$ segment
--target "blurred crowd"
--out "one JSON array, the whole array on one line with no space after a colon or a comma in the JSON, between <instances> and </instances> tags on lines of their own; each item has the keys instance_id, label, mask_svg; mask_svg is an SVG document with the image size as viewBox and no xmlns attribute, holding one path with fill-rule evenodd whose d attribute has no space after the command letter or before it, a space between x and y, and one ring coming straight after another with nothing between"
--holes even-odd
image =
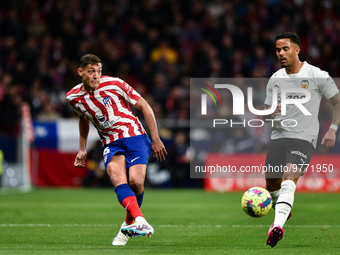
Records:
<instances>
[{"instance_id":1,"label":"blurred crowd","mask_svg":"<svg viewBox=\"0 0 340 255\"><path fill-rule=\"evenodd\" d=\"M225 0L134 0L9 0L0 2L0 135L17 135L20 116L20 105L24 102L30 103L33 120L51 120L76 117L64 99L66 92L81 81L77 73L79 59L83 54L93 53L99 56L103 63L103 74L120 77L137 90L152 106L158 119L188 120L190 116L189 106L190 94L190 77L232 77L267 78L280 67L275 55L275 45L274 38L277 33L285 31L295 31L301 36L301 49L300 58L329 72L332 77L340 77L340 2L335 0L258 0L254 1L240 0L229 1ZM321 113L328 111L327 106L322 106Z\"/></svg>"}]
</instances>

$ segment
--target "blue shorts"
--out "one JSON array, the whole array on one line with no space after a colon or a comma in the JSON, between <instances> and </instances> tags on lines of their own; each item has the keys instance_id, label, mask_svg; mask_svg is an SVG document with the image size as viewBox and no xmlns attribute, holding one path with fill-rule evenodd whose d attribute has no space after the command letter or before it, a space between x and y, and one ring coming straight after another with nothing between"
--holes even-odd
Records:
<instances>
[{"instance_id":1,"label":"blue shorts","mask_svg":"<svg viewBox=\"0 0 340 255\"><path fill-rule=\"evenodd\" d=\"M126 167L127 169L134 165L139 164L143 164L148 165L148 161L151 151L151 141L148 136L145 134L126 138L122 138L104 146L103 149L103 153L105 168L106 169L109 162L114 155L124 155L126 159Z\"/></svg>"}]
</instances>

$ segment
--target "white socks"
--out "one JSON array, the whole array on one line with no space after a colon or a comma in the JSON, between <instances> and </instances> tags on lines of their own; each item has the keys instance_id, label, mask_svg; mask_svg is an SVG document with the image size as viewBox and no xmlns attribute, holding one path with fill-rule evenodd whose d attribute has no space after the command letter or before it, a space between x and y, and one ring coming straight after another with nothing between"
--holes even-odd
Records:
<instances>
[{"instance_id":1,"label":"white socks","mask_svg":"<svg viewBox=\"0 0 340 255\"><path fill-rule=\"evenodd\" d=\"M142 223L147 223L146 219L144 217L140 216L139 216L135 218L135 222Z\"/></svg>"},{"instance_id":2,"label":"white socks","mask_svg":"<svg viewBox=\"0 0 340 255\"><path fill-rule=\"evenodd\" d=\"M281 193L278 198L276 204L275 209L275 213L274 226L278 226L283 227L288 217L294 202L294 195L296 188L294 181L290 180L286 180L281 183Z\"/></svg>"}]
</instances>

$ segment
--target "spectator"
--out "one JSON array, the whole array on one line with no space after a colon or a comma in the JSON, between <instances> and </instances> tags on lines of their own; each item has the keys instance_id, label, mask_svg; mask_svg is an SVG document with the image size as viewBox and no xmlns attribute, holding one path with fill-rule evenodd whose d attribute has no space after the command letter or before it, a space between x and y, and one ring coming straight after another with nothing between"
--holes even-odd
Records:
<instances>
[{"instance_id":1,"label":"spectator","mask_svg":"<svg viewBox=\"0 0 340 255\"><path fill-rule=\"evenodd\" d=\"M55 121L61 118L62 117L60 113L56 111L52 103L47 101L43 103L43 109L42 113L37 116L37 119L40 121Z\"/></svg>"},{"instance_id":2,"label":"spectator","mask_svg":"<svg viewBox=\"0 0 340 255\"><path fill-rule=\"evenodd\" d=\"M171 178L173 182L174 187L184 187L189 184L190 176L190 172L188 171L190 162L189 149L189 144L187 140L187 134L182 131L177 131L174 136L174 140L173 145L168 147L168 158L166 163L168 163L168 167L171 173Z\"/></svg>"}]
</instances>

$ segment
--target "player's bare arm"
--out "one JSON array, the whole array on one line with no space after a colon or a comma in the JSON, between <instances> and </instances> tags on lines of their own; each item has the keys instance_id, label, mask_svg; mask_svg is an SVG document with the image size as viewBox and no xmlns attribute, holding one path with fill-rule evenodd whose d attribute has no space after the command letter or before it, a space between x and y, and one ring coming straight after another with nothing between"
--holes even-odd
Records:
<instances>
[{"instance_id":1,"label":"player's bare arm","mask_svg":"<svg viewBox=\"0 0 340 255\"><path fill-rule=\"evenodd\" d=\"M278 103L277 107L273 113L268 115L264 115L263 118L264 121L267 122L269 122L265 120L275 119L274 118L276 117L274 116L279 116L281 113L281 105L279 104ZM272 106L266 105L264 105L266 106L263 108L268 109Z\"/></svg>"},{"instance_id":2,"label":"player's bare arm","mask_svg":"<svg viewBox=\"0 0 340 255\"><path fill-rule=\"evenodd\" d=\"M83 167L85 166L85 162L87 155L86 148L87 140L89 132L90 126L90 122L88 118L84 116L79 116L79 136L80 134L79 143L79 150L77 155L75 159L74 166L79 167Z\"/></svg>"},{"instance_id":3,"label":"player's bare arm","mask_svg":"<svg viewBox=\"0 0 340 255\"><path fill-rule=\"evenodd\" d=\"M165 156L167 155L167 152L160 138L158 133L157 126L154 113L152 109L148 103L141 97L140 97L135 105L136 108L140 110L143 114L150 131L152 143L152 148L153 156L156 157L157 161L160 161L165 160Z\"/></svg>"},{"instance_id":4,"label":"player's bare arm","mask_svg":"<svg viewBox=\"0 0 340 255\"><path fill-rule=\"evenodd\" d=\"M336 129L339 126L340 122L340 95L338 92L336 95L329 99L329 100L334 107L333 115L332 120L332 126L336 128L330 128L329 129L324 136L321 143L324 148L329 148L334 146L335 145L336 137Z\"/></svg>"}]
</instances>

